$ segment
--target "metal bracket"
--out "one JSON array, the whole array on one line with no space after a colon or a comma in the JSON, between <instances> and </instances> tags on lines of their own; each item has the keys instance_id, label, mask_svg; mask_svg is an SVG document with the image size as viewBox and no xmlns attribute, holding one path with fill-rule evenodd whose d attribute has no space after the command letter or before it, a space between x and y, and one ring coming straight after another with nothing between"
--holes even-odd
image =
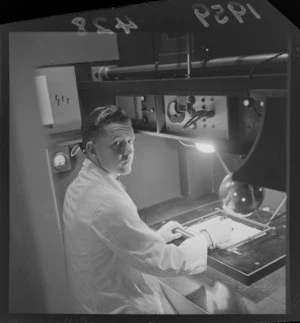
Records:
<instances>
[{"instance_id":1,"label":"metal bracket","mask_svg":"<svg viewBox=\"0 0 300 323\"><path fill-rule=\"evenodd\" d=\"M107 76L107 72L109 68L113 67L117 67L117 65L111 65L109 66L92 66L91 69L92 80L95 81L103 81L108 78Z\"/></svg>"}]
</instances>

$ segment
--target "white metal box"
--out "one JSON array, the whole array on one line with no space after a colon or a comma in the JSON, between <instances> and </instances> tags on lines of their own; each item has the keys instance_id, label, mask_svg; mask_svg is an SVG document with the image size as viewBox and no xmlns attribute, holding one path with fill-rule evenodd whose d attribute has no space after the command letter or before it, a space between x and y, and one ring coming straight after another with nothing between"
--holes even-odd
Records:
<instances>
[{"instance_id":1,"label":"white metal box","mask_svg":"<svg viewBox=\"0 0 300 323\"><path fill-rule=\"evenodd\" d=\"M68 66L64 67L54 67L37 69L35 74L36 90L40 114L41 120L41 124L47 128L46 132L49 134L76 130L81 128L81 116L77 86L75 72L75 68L72 66Z\"/></svg>"}]
</instances>

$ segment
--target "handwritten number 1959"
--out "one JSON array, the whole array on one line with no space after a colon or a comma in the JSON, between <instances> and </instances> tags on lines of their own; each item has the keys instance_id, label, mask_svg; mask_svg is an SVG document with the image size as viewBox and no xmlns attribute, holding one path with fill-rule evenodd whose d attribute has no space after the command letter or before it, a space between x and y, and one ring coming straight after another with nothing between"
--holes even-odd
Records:
<instances>
[{"instance_id":1,"label":"handwritten number 1959","mask_svg":"<svg viewBox=\"0 0 300 323\"><path fill-rule=\"evenodd\" d=\"M207 28L209 25L207 18L211 15L213 10L216 10L214 17L216 21L220 24L224 24L228 22L230 17L224 16L225 10L222 5L218 4L211 6L211 11L208 6L200 3L193 4L193 9L196 16L203 26ZM249 11L253 14L256 19L261 19L260 14L253 8L251 4L247 3L246 6L246 7L235 1L228 1L227 8L237 20L241 24L245 23L242 17L247 13L247 7Z\"/></svg>"},{"instance_id":2,"label":"handwritten number 1959","mask_svg":"<svg viewBox=\"0 0 300 323\"><path fill-rule=\"evenodd\" d=\"M116 23L115 28L119 29L123 29L126 34L130 34L132 28L133 29L138 29L138 27L131 19L126 16L125 17L127 23L124 23L120 18L116 17L117 25ZM97 28L96 32L98 33L96 34L114 34L114 31L113 31L102 26L103 24L107 22L107 18L100 17L98 18L93 19L93 25ZM86 21L85 19L81 17L77 17L72 20L72 24L76 25L78 28L78 34L82 36L83 36L87 35L87 31L85 28Z\"/></svg>"}]
</instances>

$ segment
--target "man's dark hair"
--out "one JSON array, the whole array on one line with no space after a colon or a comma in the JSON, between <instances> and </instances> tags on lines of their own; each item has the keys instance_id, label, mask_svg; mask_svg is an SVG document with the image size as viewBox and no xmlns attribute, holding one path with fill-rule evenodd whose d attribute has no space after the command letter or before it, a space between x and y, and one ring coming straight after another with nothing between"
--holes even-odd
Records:
<instances>
[{"instance_id":1,"label":"man's dark hair","mask_svg":"<svg viewBox=\"0 0 300 323\"><path fill-rule=\"evenodd\" d=\"M123 109L117 106L111 105L107 105L105 106L96 108L87 116L82 127L82 147L85 152L86 148L86 144L91 141L97 138L97 137L103 129L105 125L112 123L122 123L129 122L130 118Z\"/></svg>"}]
</instances>

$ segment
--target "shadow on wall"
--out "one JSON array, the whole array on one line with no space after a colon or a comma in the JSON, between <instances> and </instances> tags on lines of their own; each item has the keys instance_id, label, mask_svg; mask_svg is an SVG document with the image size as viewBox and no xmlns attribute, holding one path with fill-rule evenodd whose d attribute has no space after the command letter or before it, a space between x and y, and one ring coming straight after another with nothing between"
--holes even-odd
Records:
<instances>
[{"instance_id":1,"label":"shadow on wall","mask_svg":"<svg viewBox=\"0 0 300 323\"><path fill-rule=\"evenodd\" d=\"M177 197L181 196L178 157L178 151L177 142L173 140L162 138L158 138L142 134L136 134L135 147L135 155L132 167L132 173L129 175L120 177L121 182L125 185L128 193L138 208L139 209Z\"/></svg>"},{"instance_id":2,"label":"shadow on wall","mask_svg":"<svg viewBox=\"0 0 300 323\"><path fill-rule=\"evenodd\" d=\"M27 195L24 190L24 186L19 176L20 171L16 162L14 151L10 151L10 167L15 170L10 173L10 192L14 194L10 194L10 223L9 246L9 312L16 313L26 313L29 308L32 313L46 312L45 300L45 296L43 292L42 283L38 268L38 255L35 246L34 236L32 233L32 229L27 220L26 213L31 211L27 201ZM19 290L26 290L31 297L24 297L24 294ZM12 199L17 202L19 203L13 203ZM37 265L32 266L33 263Z\"/></svg>"},{"instance_id":3,"label":"shadow on wall","mask_svg":"<svg viewBox=\"0 0 300 323\"><path fill-rule=\"evenodd\" d=\"M177 197L181 196L178 160L178 151L177 142L169 139L159 138L141 134L136 134L135 147L135 155L132 167L132 172L128 175L118 177L125 186L127 192L139 209ZM82 166L85 156L81 150L71 159L72 166L72 170L58 173L53 173L52 175L56 199L62 226L62 212L65 193L68 187L78 174Z\"/></svg>"}]
</instances>

